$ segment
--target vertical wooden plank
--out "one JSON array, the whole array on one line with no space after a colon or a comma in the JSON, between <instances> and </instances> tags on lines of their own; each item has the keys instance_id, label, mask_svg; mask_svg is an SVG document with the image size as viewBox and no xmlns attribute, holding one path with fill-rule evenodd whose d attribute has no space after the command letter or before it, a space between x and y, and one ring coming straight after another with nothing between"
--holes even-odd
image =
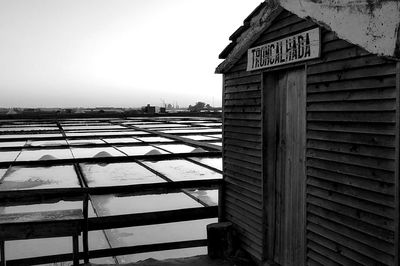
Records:
<instances>
[{"instance_id":1,"label":"vertical wooden plank","mask_svg":"<svg viewBox=\"0 0 400 266\"><path fill-rule=\"evenodd\" d=\"M287 93L283 95L281 100L285 102L285 106L282 110L282 124L286 125L282 130L281 139L282 145L284 149L280 151L282 160L281 167L283 168L282 175L276 178L282 179L281 193L276 193L281 196L282 205L280 211L282 215L281 231L282 239L281 265L294 265L299 266L303 265L303 232L304 228L303 219L303 204L304 200L303 193L303 188L305 179L304 160L304 155L303 151L305 144L305 105L304 68L296 68L285 72L286 79L283 84L279 89Z\"/></svg>"},{"instance_id":2,"label":"vertical wooden plank","mask_svg":"<svg viewBox=\"0 0 400 266\"><path fill-rule=\"evenodd\" d=\"M287 96L287 88L286 90L287 77L286 73L279 73L278 85L274 88L277 90L275 99L277 110L276 115L278 123L277 124L277 139L276 162L274 167L276 168L274 194L276 203L275 207L276 211L275 220L275 229L276 233L275 242L276 247L274 257L274 262L284 266L285 248L285 218L288 210L285 207L285 194L286 182L285 178L286 174L286 165L287 145L286 130L287 102L286 104Z\"/></svg>"},{"instance_id":3,"label":"vertical wooden plank","mask_svg":"<svg viewBox=\"0 0 400 266\"><path fill-rule=\"evenodd\" d=\"M265 78L265 86L263 87L266 106L264 140L266 145L265 149L264 166L264 171L265 185L263 198L266 202L264 211L267 216L267 256L269 261L273 261L275 250L275 217L276 213L275 206L275 179L276 145L276 125L277 121L276 116L276 92L275 87L276 82L272 74L268 73Z\"/></svg>"},{"instance_id":4,"label":"vertical wooden plank","mask_svg":"<svg viewBox=\"0 0 400 266\"><path fill-rule=\"evenodd\" d=\"M2 266L6 266L5 251L5 241L1 240L0 241L0 254L1 258L0 265Z\"/></svg>"},{"instance_id":5,"label":"vertical wooden plank","mask_svg":"<svg viewBox=\"0 0 400 266\"><path fill-rule=\"evenodd\" d=\"M264 178L263 199L265 201L263 209L267 216L266 239L267 249L265 258L281 265L304 265L304 225L305 164L304 160L305 154L305 85L305 72L303 68L281 72L272 72L265 75L263 88L264 120L263 131L264 129L263 174Z\"/></svg>"},{"instance_id":6,"label":"vertical wooden plank","mask_svg":"<svg viewBox=\"0 0 400 266\"><path fill-rule=\"evenodd\" d=\"M261 135L262 133L261 140L261 178L262 178L261 182L261 186L262 214L262 261L268 261L268 236L267 238L268 230L268 225L267 218L268 220L267 212L268 202L266 201L267 189L268 189L267 184L267 173L266 164L267 151L266 147L268 142L266 142L267 138L266 131L267 133L266 113L266 109L267 104L266 97L266 74L261 73Z\"/></svg>"},{"instance_id":7,"label":"vertical wooden plank","mask_svg":"<svg viewBox=\"0 0 400 266\"><path fill-rule=\"evenodd\" d=\"M399 242L399 238L400 230L399 232L400 224L400 213L399 215L400 209L400 185L399 174L400 168L399 164L400 164L399 158L400 148L400 124L399 126L400 120L400 62L397 62L396 67L396 115L395 138L395 195L395 261L394 265L400 265L399 250L400 249Z\"/></svg>"},{"instance_id":8,"label":"vertical wooden plank","mask_svg":"<svg viewBox=\"0 0 400 266\"><path fill-rule=\"evenodd\" d=\"M225 143L224 139L225 139L224 135L225 129L225 113L224 109L225 103L225 74L223 74L222 83L222 126L223 130L222 131L222 166L223 174L224 172L225 166L225 158L224 154L225 148ZM224 174L223 175L223 180L218 192L218 221L221 222L225 221L224 207L225 191L225 174Z\"/></svg>"},{"instance_id":9,"label":"vertical wooden plank","mask_svg":"<svg viewBox=\"0 0 400 266\"><path fill-rule=\"evenodd\" d=\"M302 228L300 229L302 233L300 241L301 241L301 257L300 257L302 265L307 265L306 258L306 246L307 246L306 227L307 214L306 203L307 196L306 190L307 178L306 157L307 135L307 101L307 63L304 67L303 82L303 89L301 92L301 97L302 101L300 110L303 114L302 119L302 125L301 126L303 134L301 140L303 144L300 151L301 160L300 161L302 169L301 169L304 176L304 180L302 180L302 185L300 193L300 197L303 199L301 207L301 218Z\"/></svg>"}]
</instances>

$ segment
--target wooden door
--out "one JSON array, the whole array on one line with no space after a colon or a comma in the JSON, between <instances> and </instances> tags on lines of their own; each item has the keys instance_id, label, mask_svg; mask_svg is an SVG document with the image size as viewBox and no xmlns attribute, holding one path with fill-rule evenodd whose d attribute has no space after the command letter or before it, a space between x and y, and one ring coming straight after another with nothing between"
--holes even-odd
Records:
<instances>
[{"instance_id":1,"label":"wooden door","mask_svg":"<svg viewBox=\"0 0 400 266\"><path fill-rule=\"evenodd\" d=\"M264 131L265 155L264 159L265 169L265 193L267 224L267 257L280 265L291 266L299 266L304 265L305 255L305 151L305 123L306 119L305 104L305 72L304 67L286 71L267 73L264 79Z\"/></svg>"}]
</instances>

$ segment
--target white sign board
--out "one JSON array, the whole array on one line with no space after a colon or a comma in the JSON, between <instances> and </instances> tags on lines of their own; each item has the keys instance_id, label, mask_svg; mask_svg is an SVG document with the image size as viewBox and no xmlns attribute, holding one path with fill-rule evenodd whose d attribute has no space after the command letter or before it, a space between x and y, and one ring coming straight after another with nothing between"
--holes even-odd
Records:
<instances>
[{"instance_id":1,"label":"white sign board","mask_svg":"<svg viewBox=\"0 0 400 266\"><path fill-rule=\"evenodd\" d=\"M249 71L277 66L297 62L319 57L320 55L320 28L316 28L285 38L281 39L259 46L252 48L248 50L248 56L247 71Z\"/></svg>"}]
</instances>

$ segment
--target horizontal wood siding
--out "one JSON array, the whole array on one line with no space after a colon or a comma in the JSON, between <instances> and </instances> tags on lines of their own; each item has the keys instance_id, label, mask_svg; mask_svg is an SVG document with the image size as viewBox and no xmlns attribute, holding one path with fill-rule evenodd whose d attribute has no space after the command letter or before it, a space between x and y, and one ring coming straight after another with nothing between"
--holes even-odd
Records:
<instances>
[{"instance_id":1,"label":"horizontal wood siding","mask_svg":"<svg viewBox=\"0 0 400 266\"><path fill-rule=\"evenodd\" d=\"M322 58L309 62L307 69L307 195L307 256L309 265L321 264L326 265L394 265L394 244L395 192L394 188L395 160L395 120L396 114L395 63L369 54L362 49L337 38L332 32L322 29Z\"/></svg>"},{"instance_id":2,"label":"horizontal wood siding","mask_svg":"<svg viewBox=\"0 0 400 266\"><path fill-rule=\"evenodd\" d=\"M246 57L244 56L239 63L239 67L237 67L225 75L223 98L224 104L224 128L223 132L224 136L224 178L225 182L224 191L224 218L232 222L237 230L241 242L241 246L258 261L262 261L262 245L263 241L262 230L262 195L261 184L262 180L261 175L261 153L262 149L261 142L261 79L260 72L247 72L245 63Z\"/></svg>"}]
</instances>

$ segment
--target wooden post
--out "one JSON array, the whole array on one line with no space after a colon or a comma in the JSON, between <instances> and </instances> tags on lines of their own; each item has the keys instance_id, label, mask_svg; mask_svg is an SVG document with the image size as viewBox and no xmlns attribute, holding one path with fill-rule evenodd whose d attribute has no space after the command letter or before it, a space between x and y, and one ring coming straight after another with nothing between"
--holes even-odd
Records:
<instances>
[{"instance_id":1,"label":"wooden post","mask_svg":"<svg viewBox=\"0 0 400 266\"><path fill-rule=\"evenodd\" d=\"M400 214L399 216L400 208L400 166L400 62L397 62L396 67L396 110L395 145L395 218L395 238L394 236L395 244L395 258L394 265L399 265L400 261L400 257L399 253L400 247L399 240L400 236Z\"/></svg>"},{"instance_id":2,"label":"wooden post","mask_svg":"<svg viewBox=\"0 0 400 266\"><path fill-rule=\"evenodd\" d=\"M74 266L78 266L79 264L79 242L78 233L77 233L73 235L73 264Z\"/></svg>"},{"instance_id":3,"label":"wooden post","mask_svg":"<svg viewBox=\"0 0 400 266\"><path fill-rule=\"evenodd\" d=\"M225 151L224 136L225 132L224 128L225 114L224 110L225 94L225 75L223 75L222 84L222 130L222 148L221 152L222 158L222 167L223 179L218 191L218 221L221 222L225 221L224 212L224 204L225 184L224 163L225 159L224 158L224 149Z\"/></svg>"},{"instance_id":4,"label":"wooden post","mask_svg":"<svg viewBox=\"0 0 400 266\"><path fill-rule=\"evenodd\" d=\"M82 235L83 247L84 259L84 263L89 263L89 254L88 235L88 207L89 195L86 193L85 193L83 201L83 223L82 228L83 230Z\"/></svg>"},{"instance_id":5,"label":"wooden post","mask_svg":"<svg viewBox=\"0 0 400 266\"><path fill-rule=\"evenodd\" d=\"M213 259L221 258L225 258L232 254L234 250L232 231L232 222L223 222L221 223L215 223L207 225L207 238L208 246L207 244L208 252L208 256Z\"/></svg>"},{"instance_id":6,"label":"wooden post","mask_svg":"<svg viewBox=\"0 0 400 266\"><path fill-rule=\"evenodd\" d=\"M6 266L5 253L5 241L1 240L0 239L0 244L1 260L0 265L2 266Z\"/></svg>"}]
</instances>

